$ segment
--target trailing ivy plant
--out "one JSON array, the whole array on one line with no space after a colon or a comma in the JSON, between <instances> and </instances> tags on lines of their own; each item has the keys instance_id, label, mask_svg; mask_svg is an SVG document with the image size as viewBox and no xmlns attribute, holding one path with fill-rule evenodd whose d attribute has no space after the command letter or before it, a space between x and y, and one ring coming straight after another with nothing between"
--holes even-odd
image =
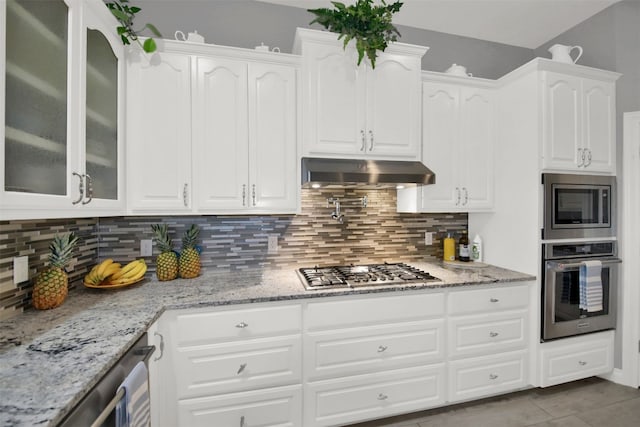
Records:
<instances>
[{"instance_id":1,"label":"trailing ivy plant","mask_svg":"<svg viewBox=\"0 0 640 427\"><path fill-rule=\"evenodd\" d=\"M162 37L160 33L154 25L149 23L145 24L142 28L138 30L134 29L133 24L135 16L142 8L130 5L128 0L107 1L106 5L114 16L120 23L121 25L117 27L117 31L121 38L124 45L129 45L133 40L139 43L145 52L149 53L154 52L157 48L155 40L151 37L147 38L144 43L140 43L138 36L147 28L155 37Z\"/></svg>"},{"instance_id":2,"label":"trailing ivy plant","mask_svg":"<svg viewBox=\"0 0 640 427\"><path fill-rule=\"evenodd\" d=\"M340 34L338 41L344 37L343 48L345 48L351 40L355 39L359 66L366 53L374 69L378 51L384 51L390 42L396 41L400 33L392 23L392 15L400 10L403 3L397 1L392 4L388 4L383 0L381 0L381 5L374 5L372 0L357 0L355 4L348 6L340 2L332 1L336 9L321 8L307 10L317 16L310 24L319 23L328 30Z\"/></svg>"}]
</instances>

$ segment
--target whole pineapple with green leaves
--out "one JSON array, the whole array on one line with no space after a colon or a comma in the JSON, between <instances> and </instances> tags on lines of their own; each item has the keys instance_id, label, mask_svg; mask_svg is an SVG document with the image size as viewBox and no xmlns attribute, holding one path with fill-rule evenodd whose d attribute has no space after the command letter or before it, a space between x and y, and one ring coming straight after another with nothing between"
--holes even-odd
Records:
<instances>
[{"instance_id":1,"label":"whole pineapple with green leaves","mask_svg":"<svg viewBox=\"0 0 640 427\"><path fill-rule=\"evenodd\" d=\"M35 279L34 289L32 295L32 301L34 308L43 310L55 308L61 305L64 301L68 293L68 276L64 270L72 256L72 253L76 246L78 239L73 232L62 236L56 235L49 246L49 266L39 273Z\"/></svg>"},{"instance_id":2,"label":"whole pineapple with green leaves","mask_svg":"<svg viewBox=\"0 0 640 427\"><path fill-rule=\"evenodd\" d=\"M199 228L193 223L190 228L185 231L182 241L182 251L179 260L179 273L181 278L194 278L199 275L201 270L200 257L198 250L195 248L197 239L199 234Z\"/></svg>"},{"instance_id":3,"label":"whole pineapple with green leaves","mask_svg":"<svg viewBox=\"0 0 640 427\"><path fill-rule=\"evenodd\" d=\"M178 275L178 258L176 254L173 250L173 244L171 239L168 234L168 228L166 224L155 224L151 226L154 234L155 241L161 253L156 257L156 275L159 281L167 281L175 279Z\"/></svg>"}]
</instances>

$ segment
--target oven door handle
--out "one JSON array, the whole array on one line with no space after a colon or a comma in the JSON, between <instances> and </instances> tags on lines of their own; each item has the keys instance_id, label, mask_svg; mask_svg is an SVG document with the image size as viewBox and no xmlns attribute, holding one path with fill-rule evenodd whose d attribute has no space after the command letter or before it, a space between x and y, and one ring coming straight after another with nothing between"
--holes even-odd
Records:
<instances>
[{"instance_id":1,"label":"oven door handle","mask_svg":"<svg viewBox=\"0 0 640 427\"><path fill-rule=\"evenodd\" d=\"M576 262L568 263L552 261L547 261L547 265L548 269L556 270L557 271L561 271L578 268L583 265L583 262ZM614 259L610 259L600 260L603 265L615 264L623 262L621 259L616 258Z\"/></svg>"}]
</instances>

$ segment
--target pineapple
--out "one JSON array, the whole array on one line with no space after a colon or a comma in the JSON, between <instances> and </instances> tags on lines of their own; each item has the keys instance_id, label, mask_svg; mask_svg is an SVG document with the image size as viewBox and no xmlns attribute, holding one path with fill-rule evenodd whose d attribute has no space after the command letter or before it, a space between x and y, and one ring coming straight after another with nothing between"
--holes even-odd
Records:
<instances>
[{"instance_id":1,"label":"pineapple","mask_svg":"<svg viewBox=\"0 0 640 427\"><path fill-rule=\"evenodd\" d=\"M34 308L43 310L55 308L61 305L64 301L68 293L68 278L64 269L71 257L73 251L79 239L72 232L63 237L56 235L50 245L49 266L42 271L36 276L32 298Z\"/></svg>"},{"instance_id":2,"label":"pineapple","mask_svg":"<svg viewBox=\"0 0 640 427\"><path fill-rule=\"evenodd\" d=\"M192 224L190 228L186 230L182 242L182 251L179 260L179 273L181 278L194 278L198 276L201 268L200 261L200 256L198 251L195 247L195 243L198 237L199 229L195 224Z\"/></svg>"},{"instance_id":3,"label":"pineapple","mask_svg":"<svg viewBox=\"0 0 640 427\"><path fill-rule=\"evenodd\" d=\"M151 226L154 234L154 238L161 253L156 259L156 275L159 281L166 281L175 279L178 275L178 259L176 254L173 250L172 241L168 234L168 229L166 224L156 224Z\"/></svg>"}]
</instances>

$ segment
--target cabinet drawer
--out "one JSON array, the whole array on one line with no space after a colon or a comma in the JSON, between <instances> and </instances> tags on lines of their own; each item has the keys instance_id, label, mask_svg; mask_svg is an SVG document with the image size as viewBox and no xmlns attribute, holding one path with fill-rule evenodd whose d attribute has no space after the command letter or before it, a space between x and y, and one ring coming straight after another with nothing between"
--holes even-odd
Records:
<instances>
[{"instance_id":1,"label":"cabinet drawer","mask_svg":"<svg viewBox=\"0 0 640 427\"><path fill-rule=\"evenodd\" d=\"M372 326L340 330L336 332L325 331L308 333L305 337L304 365L305 379L311 380L407 367L443 361L444 355L444 321L440 319L397 324Z\"/></svg>"},{"instance_id":2,"label":"cabinet drawer","mask_svg":"<svg viewBox=\"0 0 640 427\"><path fill-rule=\"evenodd\" d=\"M304 396L305 402L305 427L342 425L363 420L379 418L399 413L409 412L433 407L443 403L445 399L443 386L445 370L443 363L424 367L379 372L371 374L310 383L306 385Z\"/></svg>"},{"instance_id":3,"label":"cabinet drawer","mask_svg":"<svg viewBox=\"0 0 640 427\"><path fill-rule=\"evenodd\" d=\"M259 337L299 333L301 329L301 310L299 305L277 306L263 306L245 308L223 309L212 311L176 312L175 333L171 333L176 347L181 348L223 341L244 340Z\"/></svg>"},{"instance_id":4,"label":"cabinet drawer","mask_svg":"<svg viewBox=\"0 0 640 427\"><path fill-rule=\"evenodd\" d=\"M285 337L261 339L231 344L221 344L177 350L174 355L175 376L178 398L194 397L291 384L301 381L301 339L298 335Z\"/></svg>"},{"instance_id":5,"label":"cabinet drawer","mask_svg":"<svg viewBox=\"0 0 640 427\"><path fill-rule=\"evenodd\" d=\"M497 310L526 309L529 303L529 290L528 286L507 286L496 288L459 291L454 291L449 294L448 305L448 313L455 315L486 311L493 312Z\"/></svg>"},{"instance_id":6,"label":"cabinet drawer","mask_svg":"<svg viewBox=\"0 0 640 427\"><path fill-rule=\"evenodd\" d=\"M344 327L351 327L376 323L378 324L409 321L444 316L444 295L440 293L411 295L374 297L355 299L345 299L338 301L309 303L306 309L305 318L305 327L310 330L330 329Z\"/></svg>"},{"instance_id":7,"label":"cabinet drawer","mask_svg":"<svg viewBox=\"0 0 640 427\"><path fill-rule=\"evenodd\" d=\"M545 387L597 375L608 373L613 370L613 332L595 340L591 337L578 337L573 339L571 343L564 345L560 341L542 345L541 367L541 386ZM581 342L581 338L589 341Z\"/></svg>"},{"instance_id":8,"label":"cabinet drawer","mask_svg":"<svg viewBox=\"0 0 640 427\"><path fill-rule=\"evenodd\" d=\"M522 351L449 362L449 401L452 402L477 398L514 390L524 387L528 384L527 373L527 355Z\"/></svg>"},{"instance_id":9,"label":"cabinet drawer","mask_svg":"<svg viewBox=\"0 0 640 427\"><path fill-rule=\"evenodd\" d=\"M522 349L527 346L527 325L528 313L524 310L514 312L507 312L488 315L481 315L458 317L448 319L449 345L449 356L454 357L473 355L478 355Z\"/></svg>"},{"instance_id":10,"label":"cabinet drawer","mask_svg":"<svg viewBox=\"0 0 640 427\"><path fill-rule=\"evenodd\" d=\"M178 425L193 427L210 427L253 426L302 427L302 396L301 385L293 386L202 398L182 400L178 402Z\"/></svg>"}]
</instances>

